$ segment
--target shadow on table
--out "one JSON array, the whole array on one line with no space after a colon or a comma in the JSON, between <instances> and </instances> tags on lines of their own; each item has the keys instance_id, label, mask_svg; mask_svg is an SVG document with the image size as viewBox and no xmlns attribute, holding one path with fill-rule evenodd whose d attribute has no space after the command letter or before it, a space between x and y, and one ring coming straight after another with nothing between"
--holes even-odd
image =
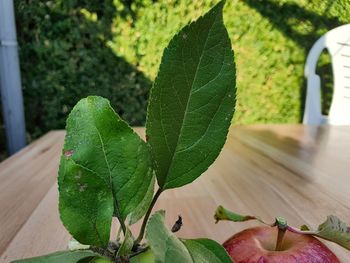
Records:
<instances>
[{"instance_id":1,"label":"shadow on table","mask_svg":"<svg viewBox=\"0 0 350 263\"><path fill-rule=\"evenodd\" d=\"M236 130L233 128L240 140L246 145L254 149L258 150L261 154L278 163L288 170L309 181L315 180L314 164L318 162L318 158L324 147L328 144L329 136L329 131L326 126L307 126L302 128L297 126L293 127L281 125L276 126L274 125L259 125L255 126L242 126ZM274 129L279 132L273 132Z\"/></svg>"}]
</instances>

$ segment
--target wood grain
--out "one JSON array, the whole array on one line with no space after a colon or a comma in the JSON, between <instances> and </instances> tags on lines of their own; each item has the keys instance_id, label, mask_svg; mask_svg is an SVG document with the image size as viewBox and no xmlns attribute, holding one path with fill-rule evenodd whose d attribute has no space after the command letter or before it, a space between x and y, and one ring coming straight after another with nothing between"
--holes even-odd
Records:
<instances>
[{"instance_id":1,"label":"wood grain","mask_svg":"<svg viewBox=\"0 0 350 263\"><path fill-rule=\"evenodd\" d=\"M25 223L48 192L56 180L56 174L64 136L64 132L60 131L51 132L0 164L0 255L10 243Z\"/></svg>"},{"instance_id":2,"label":"wood grain","mask_svg":"<svg viewBox=\"0 0 350 263\"><path fill-rule=\"evenodd\" d=\"M329 214L335 214L350 225L350 178L349 174L350 162L350 127L325 127L294 125L257 125L255 126L238 126L232 127L226 144L220 156L204 175L190 185L164 192L154 210L167 209L166 218L170 227L175 221L180 213L183 217L184 224L178 235L182 237L208 237L222 242L234 233L249 226L258 225L253 222L246 223L214 222L213 215L217 205L221 204L240 213L260 215L264 220L273 222L275 216L284 216L291 225L298 226L305 223L315 227ZM55 181L64 133L57 131L48 134L16 155L0 164L0 262L8 262L14 259L39 255L65 249L70 237L60 222L57 210L57 189ZM350 262L350 253L344 249L326 242L343 262ZM134 234L138 231L139 223L132 227ZM143 134L143 129L137 129L138 133ZM116 225L112 231L116 233Z\"/></svg>"}]
</instances>

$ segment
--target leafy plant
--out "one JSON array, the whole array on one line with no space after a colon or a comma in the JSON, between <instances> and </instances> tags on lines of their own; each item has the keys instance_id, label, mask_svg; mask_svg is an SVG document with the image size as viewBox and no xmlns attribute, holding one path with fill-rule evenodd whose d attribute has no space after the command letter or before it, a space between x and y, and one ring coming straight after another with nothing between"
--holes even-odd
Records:
<instances>
[{"instance_id":1,"label":"leafy plant","mask_svg":"<svg viewBox=\"0 0 350 263\"><path fill-rule=\"evenodd\" d=\"M69 115L66 128L67 132L58 175L59 191L59 207L61 219L66 228L79 243L90 246L73 251L61 252L37 258L29 259L20 262L170 262L174 263L215 262L232 262L225 251L217 242L207 239L195 239L191 240L179 239L165 224L164 211L159 211L150 216L153 207L162 192L168 189L180 187L192 182L204 172L215 160L224 144L233 114L235 103L235 69L230 41L223 22L222 11L225 1L221 1L205 15L182 29L170 42L164 53L158 75L154 83L149 100L145 142L114 112L108 100L95 96L90 96L78 102ZM112 217L118 218L124 238L110 241ZM144 217L139 235L133 238L129 226ZM153 194L155 176L158 184L158 190ZM141 244L145 231L147 243ZM175 232L182 223L177 221L178 226L173 228Z\"/></svg>"}]
</instances>

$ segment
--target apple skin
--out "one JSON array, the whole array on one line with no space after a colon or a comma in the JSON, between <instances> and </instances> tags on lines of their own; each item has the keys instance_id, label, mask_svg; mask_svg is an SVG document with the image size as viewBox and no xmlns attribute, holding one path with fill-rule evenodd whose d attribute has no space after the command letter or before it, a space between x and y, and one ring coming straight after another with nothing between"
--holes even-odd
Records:
<instances>
[{"instance_id":1,"label":"apple skin","mask_svg":"<svg viewBox=\"0 0 350 263\"><path fill-rule=\"evenodd\" d=\"M236 234L226 241L223 245L233 261L236 263L341 263L334 253L317 239L312 236L294 233L287 230L284 236L282 247L282 251L275 251L278 230L277 227L272 227L265 226L246 229Z\"/></svg>"}]
</instances>

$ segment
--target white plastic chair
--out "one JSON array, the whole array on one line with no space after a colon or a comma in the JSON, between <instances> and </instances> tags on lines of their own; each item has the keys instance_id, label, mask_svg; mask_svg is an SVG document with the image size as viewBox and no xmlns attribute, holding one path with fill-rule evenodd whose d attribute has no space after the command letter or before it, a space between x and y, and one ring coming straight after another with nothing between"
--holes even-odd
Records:
<instances>
[{"instance_id":1,"label":"white plastic chair","mask_svg":"<svg viewBox=\"0 0 350 263\"><path fill-rule=\"evenodd\" d=\"M336 28L328 32L316 41L310 51L307 58L304 75L307 79L307 86L306 101L303 122L305 124L317 125L321 124L344 125L350 125L350 23ZM325 47L331 56L334 82L334 91L332 101L328 117L321 114L321 103L320 78L316 73L317 60Z\"/></svg>"}]
</instances>

